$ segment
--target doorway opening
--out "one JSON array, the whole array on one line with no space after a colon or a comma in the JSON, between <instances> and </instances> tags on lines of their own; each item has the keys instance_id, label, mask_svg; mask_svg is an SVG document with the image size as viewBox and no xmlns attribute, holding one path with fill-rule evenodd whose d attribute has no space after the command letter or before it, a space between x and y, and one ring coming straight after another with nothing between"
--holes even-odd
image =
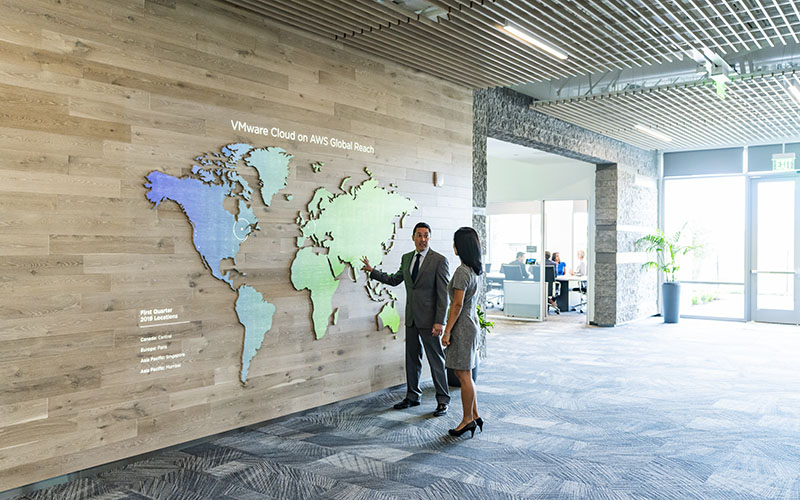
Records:
<instances>
[{"instance_id":1,"label":"doorway opening","mask_svg":"<svg viewBox=\"0 0 800 500\"><path fill-rule=\"evenodd\" d=\"M593 260L595 165L526 147L489 138L487 142L487 302L490 315L533 321L541 321L561 315L577 315L583 323L592 320L592 289L591 280ZM555 253L560 262L551 261Z\"/></svg>"}]
</instances>

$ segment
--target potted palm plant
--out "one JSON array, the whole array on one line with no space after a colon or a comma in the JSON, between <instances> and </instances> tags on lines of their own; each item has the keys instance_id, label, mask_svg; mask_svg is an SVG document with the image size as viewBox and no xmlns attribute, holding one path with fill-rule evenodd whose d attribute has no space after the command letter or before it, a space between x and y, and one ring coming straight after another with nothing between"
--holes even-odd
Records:
<instances>
[{"instance_id":1,"label":"potted palm plant","mask_svg":"<svg viewBox=\"0 0 800 500\"><path fill-rule=\"evenodd\" d=\"M485 348L486 336L494 326L494 322L487 321L484 310L478 305L476 309L480 330L479 347L478 349L479 353L484 352L485 354ZM460 387L460 382L451 368L446 368L447 374L448 385L452 387ZM472 370L472 380L477 382L478 368L477 364Z\"/></svg>"},{"instance_id":2,"label":"potted palm plant","mask_svg":"<svg viewBox=\"0 0 800 500\"><path fill-rule=\"evenodd\" d=\"M680 294L680 284L676 279L676 274L680 267L679 258L698 248L701 245L682 245L680 241L683 227L672 235L668 236L660 229L637 240L635 244L638 249L643 250L655 255L655 259L644 263L641 269L655 269L664 273L664 281L662 285L663 313L665 323L677 323L679 316Z\"/></svg>"}]
</instances>

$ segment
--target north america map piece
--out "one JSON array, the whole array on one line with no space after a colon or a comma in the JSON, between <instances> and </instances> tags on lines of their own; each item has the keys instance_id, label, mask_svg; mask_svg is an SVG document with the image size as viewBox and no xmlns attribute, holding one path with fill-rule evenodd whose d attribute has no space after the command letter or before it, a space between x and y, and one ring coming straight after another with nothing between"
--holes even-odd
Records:
<instances>
[{"instance_id":1,"label":"north america map piece","mask_svg":"<svg viewBox=\"0 0 800 500\"><path fill-rule=\"evenodd\" d=\"M166 200L174 201L187 217L193 229L193 243L203 263L213 277L226 283L233 290L238 292L235 310L241 323L245 329L243 343L241 381L245 383L250 362L262 344L266 333L271 327L275 306L266 301L258 291L245 284L236 286L229 272L223 273L220 268L222 260L231 259L237 266L237 256L241 245L251 233L260 230L259 221L252 206L252 190L239 171L242 163L256 170L261 184L261 196L265 205L269 206L274 195L286 186L292 156L280 148L256 148L244 142L223 146L219 152L206 153L195 158L196 163L191 170L191 175L176 177L155 170L146 176L147 199L157 207ZM225 198L235 198L236 215L225 209Z\"/></svg>"}]
</instances>

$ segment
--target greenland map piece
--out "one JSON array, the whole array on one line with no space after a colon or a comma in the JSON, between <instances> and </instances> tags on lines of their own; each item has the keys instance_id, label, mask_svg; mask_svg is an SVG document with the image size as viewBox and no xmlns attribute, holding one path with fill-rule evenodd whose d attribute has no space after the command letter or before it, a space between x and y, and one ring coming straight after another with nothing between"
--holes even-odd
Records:
<instances>
[{"instance_id":1,"label":"greenland map piece","mask_svg":"<svg viewBox=\"0 0 800 500\"><path fill-rule=\"evenodd\" d=\"M196 157L190 174L179 178L155 170L146 176L147 199L157 207L166 200L174 201L187 217L193 228L193 243L204 265L216 279L223 281L238 294L235 310L244 330L241 381L245 383L250 362L262 344L266 333L271 327L275 306L265 300L259 292L245 284L235 287L230 272L223 273L220 268L222 260L229 259L237 266L237 256L241 245L251 233L260 229L252 204L252 189L238 170L243 163L257 171L261 186L261 199L269 207L274 195L286 186L292 156L280 148L256 148L248 144L238 143L224 146L220 152L207 153ZM224 205L225 198L237 199L236 214L231 213Z\"/></svg>"},{"instance_id":2,"label":"greenland map piece","mask_svg":"<svg viewBox=\"0 0 800 500\"><path fill-rule=\"evenodd\" d=\"M291 275L292 283L297 290L309 289L312 305L312 320L316 339L322 338L331 322L333 313L332 300L342 273L348 265L351 270L360 269L362 257L367 257L372 263L379 264L391 246L399 222L410 212L418 208L412 200L380 186L366 168L369 179L344 191L345 182L340 184L341 193L334 194L323 188L317 189L307 207L307 212L298 214L297 222L302 235L297 240L298 251L292 264ZM391 323L391 313L386 310L384 324ZM354 271L350 279L356 280Z\"/></svg>"}]
</instances>

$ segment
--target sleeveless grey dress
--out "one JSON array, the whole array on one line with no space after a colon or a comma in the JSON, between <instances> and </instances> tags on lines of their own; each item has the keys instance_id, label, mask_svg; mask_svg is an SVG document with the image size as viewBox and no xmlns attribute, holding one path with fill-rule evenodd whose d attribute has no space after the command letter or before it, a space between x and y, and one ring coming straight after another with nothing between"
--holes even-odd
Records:
<instances>
[{"instance_id":1,"label":"sleeveless grey dress","mask_svg":"<svg viewBox=\"0 0 800 500\"><path fill-rule=\"evenodd\" d=\"M470 370L477 365L477 353L479 334L479 324L477 316L476 307L478 296L478 289L481 279L468 265L461 264L455 271L448 285L448 294L452 305L455 289L465 290L463 307L451 331L451 343L445 350L446 364L447 368L458 370Z\"/></svg>"}]
</instances>

